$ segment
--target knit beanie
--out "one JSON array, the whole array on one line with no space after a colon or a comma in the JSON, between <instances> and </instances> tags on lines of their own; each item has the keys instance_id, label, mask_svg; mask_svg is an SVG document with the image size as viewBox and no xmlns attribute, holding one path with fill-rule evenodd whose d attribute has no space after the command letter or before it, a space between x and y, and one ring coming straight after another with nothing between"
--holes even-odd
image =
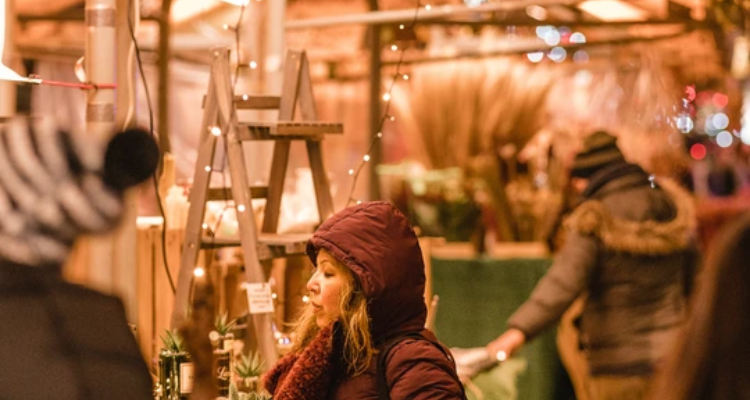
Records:
<instances>
[{"instance_id":1,"label":"knit beanie","mask_svg":"<svg viewBox=\"0 0 750 400\"><path fill-rule=\"evenodd\" d=\"M598 131L588 136L584 141L584 147L575 157L571 173L571 177L588 178L603 167L616 163L625 161L624 157L617 144L617 138L603 131Z\"/></svg>"},{"instance_id":2,"label":"knit beanie","mask_svg":"<svg viewBox=\"0 0 750 400\"><path fill-rule=\"evenodd\" d=\"M32 124L26 119L14 119L0 126L0 263L10 263L27 266L59 268L65 260L76 238L82 234L104 233L116 227L123 213L123 190L147 179L155 170L159 157L158 149L152 137L143 130L131 130L115 134L109 142L103 142L93 137L59 131L46 120Z\"/></svg>"}]
</instances>

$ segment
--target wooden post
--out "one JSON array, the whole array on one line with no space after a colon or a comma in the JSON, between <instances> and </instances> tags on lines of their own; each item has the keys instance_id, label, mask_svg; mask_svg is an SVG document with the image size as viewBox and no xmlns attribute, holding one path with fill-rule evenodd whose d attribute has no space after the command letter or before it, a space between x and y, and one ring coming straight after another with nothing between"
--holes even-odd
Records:
<instances>
[{"instance_id":1,"label":"wooden post","mask_svg":"<svg viewBox=\"0 0 750 400\"><path fill-rule=\"evenodd\" d=\"M116 0L87 0L85 7L86 36L85 69L89 82L96 84L115 83L116 13ZM99 140L106 140L115 130L115 89L90 89L87 94L86 121L86 129L88 134L95 137ZM100 237L89 240L90 253L87 282L89 286L108 292L113 292L113 243L111 237Z\"/></svg>"}]
</instances>

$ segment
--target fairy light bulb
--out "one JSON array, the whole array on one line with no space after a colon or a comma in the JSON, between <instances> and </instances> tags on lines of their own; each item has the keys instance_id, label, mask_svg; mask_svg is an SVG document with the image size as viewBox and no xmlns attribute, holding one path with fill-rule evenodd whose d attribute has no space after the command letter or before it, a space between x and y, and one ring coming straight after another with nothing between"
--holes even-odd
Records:
<instances>
[{"instance_id":1,"label":"fairy light bulb","mask_svg":"<svg viewBox=\"0 0 750 400\"><path fill-rule=\"evenodd\" d=\"M221 136L222 131L221 130L219 127L213 126L210 131L212 135L217 136Z\"/></svg>"},{"instance_id":2,"label":"fairy light bulb","mask_svg":"<svg viewBox=\"0 0 750 400\"><path fill-rule=\"evenodd\" d=\"M237 210L240 212L244 212L246 209L245 205L241 204L237 206Z\"/></svg>"},{"instance_id":3,"label":"fairy light bulb","mask_svg":"<svg viewBox=\"0 0 750 400\"><path fill-rule=\"evenodd\" d=\"M403 77L404 80L409 80L409 76L408 74L404 74Z\"/></svg>"},{"instance_id":4,"label":"fairy light bulb","mask_svg":"<svg viewBox=\"0 0 750 400\"><path fill-rule=\"evenodd\" d=\"M205 275L205 271L202 267L198 267L194 269L193 273L195 277L202 277Z\"/></svg>"},{"instance_id":5,"label":"fairy light bulb","mask_svg":"<svg viewBox=\"0 0 750 400\"><path fill-rule=\"evenodd\" d=\"M406 27L402 24L400 26L399 24L399 29L402 30Z\"/></svg>"},{"instance_id":6,"label":"fairy light bulb","mask_svg":"<svg viewBox=\"0 0 750 400\"><path fill-rule=\"evenodd\" d=\"M310 300L309 296L305 295L302 298L302 302L304 303L308 303Z\"/></svg>"},{"instance_id":7,"label":"fairy light bulb","mask_svg":"<svg viewBox=\"0 0 750 400\"><path fill-rule=\"evenodd\" d=\"M391 97L392 96L388 93L385 93L383 96L383 100L386 101L390 101Z\"/></svg>"},{"instance_id":8,"label":"fairy light bulb","mask_svg":"<svg viewBox=\"0 0 750 400\"><path fill-rule=\"evenodd\" d=\"M426 11L430 11L431 9L431 5L427 4L426 6L425 4L425 9Z\"/></svg>"},{"instance_id":9,"label":"fairy light bulb","mask_svg":"<svg viewBox=\"0 0 750 400\"><path fill-rule=\"evenodd\" d=\"M395 119L395 116L390 116L387 118L391 121L395 121L396 117Z\"/></svg>"},{"instance_id":10,"label":"fairy light bulb","mask_svg":"<svg viewBox=\"0 0 750 400\"><path fill-rule=\"evenodd\" d=\"M382 138L383 135L382 132L378 132L376 136L378 137L376 138Z\"/></svg>"},{"instance_id":11,"label":"fairy light bulb","mask_svg":"<svg viewBox=\"0 0 750 400\"><path fill-rule=\"evenodd\" d=\"M252 69L256 69L258 65L256 61L252 61L249 63L249 67Z\"/></svg>"},{"instance_id":12,"label":"fairy light bulb","mask_svg":"<svg viewBox=\"0 0 750 400\"><path fill-rule=\"evenodd\" d=\"M394 44L394 45L391 46L391 50L393 51L397 51L398 50L398 46Z\"/></svg>"},{"instance_id":13,"label":"fairy light bulb","mask_svg":"<svg viewBox=\"0 0 750 400\"><path fill-rule=\"evenodd\" d=\"M210 172L212 170L211 166L205 166L204 170L207 172Z\"/></svg>"},{"instance_id":14,"label":"fairy light bulb","mask_svg":"<svg viewBox=\"0 0 750 400\"><path fill-rule=\"evenodd\" d=\"M227 24L223 24L223 26L222 26L224 30L228 30L229 29L229 25Z\"/></svg>"},{"instance_id":15,"label":"fairy light bulb","mask_svg":"<svg viewBox=\"0 0 750 400\"><path fill-rule=\"evenodd\" d=\"M353 170L355 169L349 169L348 173L349 175L353 175L355 171Z\"/></svg>"},{"instance_id":16,"label":"fairy light bulb","mask_svg":"<svg viewBox=\"0 0 750 400\"><path fill-rule=\"evenodd\" d=\"M243 94L242 97L243 101L247 101L249 98L250 97L246 94Z\"/></svg>"},{"instance_id":17,"label":"fairy light bulb","mask_svg":"<svg viewBox=\"0 0 750 400\"><path fill-rule=\"evenodd\" d=\"M370 155L367 154L363 156L363 160L366 162L369 162L370 160Z\"/></svg>"}]
</instances>

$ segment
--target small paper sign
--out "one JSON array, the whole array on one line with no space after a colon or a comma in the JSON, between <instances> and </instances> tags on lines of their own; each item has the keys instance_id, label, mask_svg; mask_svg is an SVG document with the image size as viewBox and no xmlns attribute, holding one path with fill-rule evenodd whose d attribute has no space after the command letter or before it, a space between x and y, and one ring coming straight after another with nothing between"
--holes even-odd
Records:
<instances>
[{"instance_id":1,"label":"small paper sign","mask_svg":"<svg viewBox=\"0 0 750 400\"><path fill-rule=\"evenodd\" d=\"M272 313L274 311L274 307L272 298L270 285L266 283L246 283L244 286L246 290L247 294L250 314Z\"/></svg>"}]
</instances>

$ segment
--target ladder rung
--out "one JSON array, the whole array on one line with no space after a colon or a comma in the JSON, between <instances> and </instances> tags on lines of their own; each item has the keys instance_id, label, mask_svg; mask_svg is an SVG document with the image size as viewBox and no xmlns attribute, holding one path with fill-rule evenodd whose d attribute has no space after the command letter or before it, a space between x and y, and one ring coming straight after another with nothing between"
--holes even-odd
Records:
<instances>
[{"instance_id":1,"label":"ladder rung","mask_svg":"<svg viewBox=\"0 0 750 400\"><path fill-rule=\"evenodd\" d=\"M247 129L241 130L239 136L240 140L322 140L322 135L327 134L339 134L343 133L343 124L339 123L312 121L295 122L291 121L277 121L279 122L245 123L239 124Z\"/></svg>"},{"instance_id":2,"label":"ladder rung","mask_svg":"<svg viewBox=\"0 0 750 400\"><path fill-rule=\"evenodd\" d=\"M257 247L259 256L262 260L285 257L295 255L305 254L306 245L308 240L312 234L259 234ZM201 248L241 247L240 240L235 238L229 239L221 238L203 237L201 243Z\"/></svg>"},{"instance_id":3,"label":"ladder rung","mask_svg":"<svg viewBox=\"0 0 750 400\"><path fill-rule=\"evenodd\" d=\"M280 96L261 96L241 95L233 96L236 109L268 110L279 109L280 105ZM202 103L202 107L205 107L206 96L204 94Z\"/></svg>"},{"instance_id":4,"label":"ladder rung","mask_svg":"<svg viewBox=\"0 0 750 400\"><path fill-rule=\"evenodd\" d=\"M210 188L207 195L207 201L217 201L232 200L233 198L231 188ZM251 186L250 189L252 198L255 199L267 198L268 194L268 186Z\"/></svg>"}]
</instances>

